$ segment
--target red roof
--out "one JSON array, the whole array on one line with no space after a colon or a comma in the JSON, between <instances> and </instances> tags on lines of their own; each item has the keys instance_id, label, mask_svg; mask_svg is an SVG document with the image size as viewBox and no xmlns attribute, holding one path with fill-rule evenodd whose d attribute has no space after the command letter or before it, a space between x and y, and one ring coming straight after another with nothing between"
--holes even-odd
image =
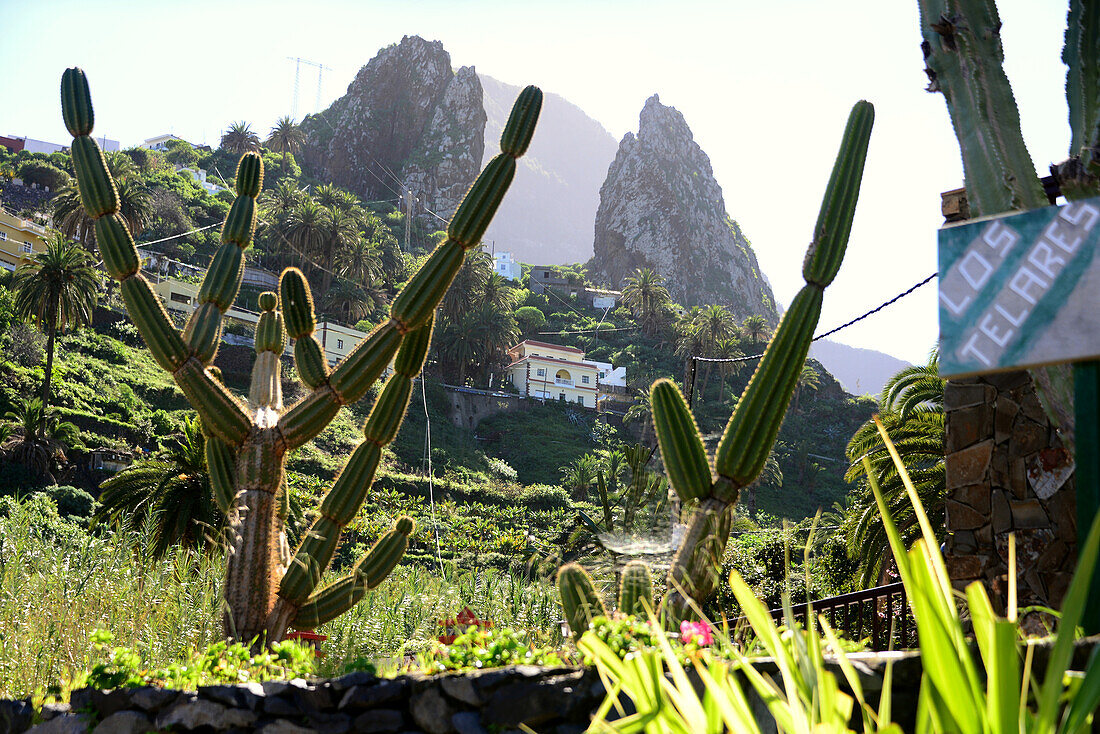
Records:
<instances>
[{"instance_id":1,"label":"red roof","mask_svg":"<svg viewBox=\"0 0 1100 734\"><path fill-rule=\"evenodd\" d=\"M584 354L584 350L566 346L533 340L526 340L507 350L511 351L525 345L538 346L573 352Z\"/></svg>"}]
</instances>

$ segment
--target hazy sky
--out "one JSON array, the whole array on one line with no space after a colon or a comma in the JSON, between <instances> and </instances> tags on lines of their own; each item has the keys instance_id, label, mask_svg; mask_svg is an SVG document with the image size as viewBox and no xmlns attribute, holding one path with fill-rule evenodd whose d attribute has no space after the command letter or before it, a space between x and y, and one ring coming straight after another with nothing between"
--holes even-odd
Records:
<instances>
[{"instance_id":1,"label":"hazy sky","mask_svg":"<svg viewBox=\"0 0 1100 734\"><path fill-rule=\"evenodd\" d=\"M943 98L925 92L916 0L721 2L574 1L516 2L407 0L403 2L197 2L0 0L0 69L0 132L67 143L56 92L63 68L79 64L89 73L97 114L96 133L131 145L164 131L213 144L230 121L246 119L262 134L292 106L293 55L329 65L322 89L323 107L342 94L358 69L381 48L410 33L442 41L455 66L468 65L508 83L537 84L576 103L617 137L635 128L642 103L654 92L683 113L699 144L710 156L730 214L740 222L781 302L787 304L801 285L800 265L848 110L861 97L876 104L877 119L846 264L826 296L820 331L839 324L909 287L936 270L936 230L941 224L939 192L961 185L961 164ZM1066 4L1052 0L1000 0L1007 70L1019 102L1025 137L1040 171L1066 156L1069 136L1060 56ZM935 291L932 283L889 310L835 336L836 340L922 362L937 336ZM299 115L314 110L316 71L303 66Z\"/></svg>"}]
</instances>

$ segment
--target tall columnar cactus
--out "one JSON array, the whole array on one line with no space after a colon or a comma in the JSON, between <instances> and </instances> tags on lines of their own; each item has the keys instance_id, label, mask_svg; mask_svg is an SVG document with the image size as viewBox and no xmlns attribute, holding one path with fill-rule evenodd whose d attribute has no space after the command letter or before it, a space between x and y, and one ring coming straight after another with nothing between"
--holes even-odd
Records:
<instances>
[{"instance_id":1,"label":"tall columnar cactus","mask_svg":"<svg viewBox=\"0 0 1100 734\"><path fill-rule=\"evenodd\" d=\"M594 618L607 615L607 609L587 571L577 564L567 564L558 571L557 584L565 615L574 639L579 639ZM633 561L624 568L620 581L617 611L625 614L644 615L654 608L652 579L649 568L641 561Z\"/></svg>"},{"instance_id":2,"label":"tall columnar cactus","mask_svg":"<svg viewBox=\"0 0 1100 734\"><path fill-rule=\"evenodd\" d=\"M874 115L873 105L860 100L851 111L802 269L806 284L795 297L739 401L719 443L712 470L697 425L679 389L670 380L658 380L651 388L652 416L669 481L685 506L694 508L686 532L669 570L666 595L661 605L672 622L684 618L714 590L730 529L733 509L742 489L757 479L771 451L807 355L820 314L823 292L839 272L853 221ZM584 588L585 577L570 569L563 582L559 575L559 587L569 623L582 620L582 611L568 605L587 598Z\"/></svg>"},{"instance_id":3,"label":"tall columnar cactus","mask_svg":"<svg viewBox=\"0 0 1100 734\"><path fill-rule=\"evenodd\" d=\"M345 527L360 509L372 484L382 450L396 436L408 405L413 378L420 373L430 341L434 311L470 249L478 244L514 176L516 160L528 147L541 108L542 94L535 86L521 91L501 137L502 152L492 159L467 193L448 228L448 236L396 297L389 317L331 371L312 336L315 322L311 293L301 272L289 268L280 279L280 295L265 293L260 296L261 315L256 330L256 359L247 401L241 401L217 380L211 366L220 338L222 317L237 295L243 272L244 255L255 229L256 199L262 187L262 161L255 152L243 155L236 173L236 197L222 231L222 246L215 255L200 290L199 303L182 333L175 329L148 281L142 276L136 246L118 210L117 192L92 133L94 116L86 77L79 68L65 71L61 87L63 118L74 139L72 151L83 206L93 219L105 267L120 284L127 310L157 362L172 376L199 415L207 435L207 458L216 500L229 517L232 543L225 585L225 633L240 640L281 640L289 626L307 629L344 613L393 569L402 556L414 527L411 519L401 516L347 576L317 590ZM360 399L393 359L394 369L364 426L364 437L321 504L319 516L293 555L288 547L284 525L288 507L284 471L286 453L317 436L342 406ZM287 409L283 409L278 365L288 333L295 341L294 354L298 373L312 392Z\"/></svg>"},{"instance_id":4,"label":"tall columnar cactus","mask_svg":"<svg viewBox=\"0 0 1100 734\"><path fill-rule=\"evenodd\" d=\"M968 201L973 217L1044 207L1048 202L1021 134L1018 110L1003 65L999 15L994 0L918 0L929 91L943 92L960 147ZM1100 195L1100 25L1100 7L1089 0L1070 0L1062 59L1068 67L1066 85L1071 135L1068 160L1050 167L1066 199L1073 200ZM1061 431L1063 441L1071 450L1074 444L1073 383L1069 368L1064 365L1031 370L1047 413Z\"/></svg>"}]
</instances>

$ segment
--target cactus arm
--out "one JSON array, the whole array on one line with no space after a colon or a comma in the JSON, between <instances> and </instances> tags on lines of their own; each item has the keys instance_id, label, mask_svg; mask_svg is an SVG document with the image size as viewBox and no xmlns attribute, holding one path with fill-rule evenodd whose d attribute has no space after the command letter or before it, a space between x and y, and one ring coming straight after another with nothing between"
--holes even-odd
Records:
<instances>
[{"instance_id":1,"label":"cactus arm","mask_svg":"<svg viewBox=\"0 0 1100 734\"><path fill-rule=\"evenodd\" d=\"M222 245L211 260L198 294L199 305L192 313L184 330L184 338L195 355L207 366L212 362L220 342L223 316L237 296L244 271L244 252L251 244L256 219L256 197L262 187L263 168L262 160L256 152L248 152L241 157L236 174L236 197L222 229L221 237Z\"/></svg>"},{"instance_id":2,"label":"cactus arm","mask_svg":"<svg viewBox=\"0 0 1100 734\"><path fill-rule=\"evenodd\" d=\"M1047 200L1022 137L1018 109L1008 80L1003 69L1003 50L1000 37L1000 20L994 3L989 0L919 0L927 72L931 80L929 91L941 91L946 99L953 125L960 142L968 202L980 212L995 213L1016 209L1030 209L1046 206Z\"/></svg>"},{"instance_id":3,"label":"cactus arm","mask_svg":"<svg viewBox=\"0 0 1100 734\"><path fill-rule=\"evenodd\" d=\"M205 455L210 479L217 505L222 512L229 515L235 496L234 465L234 457L232 451L221 439L207 434L205 442Z\"/></svg>"},{"instance_id":4,"label":"cactus arm","mask_svg":"<svg viewBox=\"0 0 1100 734\"><path fill-rule=\"evenodd\" d=\"M232 445L239 445L251 428L251 423L243 407L229 392L206 373L203 364L191 358L191 350L174 327L148 282L140 273L140 262L132 236L118 213L118 196L101 151L90 135L94 118L86 77L81 69L71 68L64 72L61 88L63 120L74 137L72 155L82 202L88 215L93 218L104 263L112 277L120 281L120 287L127 310L157 362L172 375L192 404L211 433Z\"/></svg>"},{"instance_id":5,"label":"cactus arm","mask_svg":"<svg viewBox=\"0 0 1100 734\"><path fill-rule=\"evenodd\" d=\"M689 614L693 600L703 600L713 591L729 531L731 509L742 489L757 478L773 446L807 354L820 313L823 293L837 274L844 255L858 197L874 115L873 107L862 100L852 108L803 267L806 284L794 298L732 415L716 451L714 466L717 478L695 508L687 530L669 570L667 608L674 619ZM669 435L668 444L689 443L683 437L690 433L683 421L686 405L681 406L654 386L653 417L658 436ZM673 485L680 493L676 478L686 460L682 456L690 451L672 451L673 462L665 461Z\"/></svg>"},{"instance_id":6,"label":"cactus arm","mask_svg":"<svg viewBox=\"0 0 1100 734\"><path fill-rule=\"evenodd\" d=\"M379 326L344 359L326 382L321 384L288 410L279 420L278 425L288 450L301 446L322 431L342 405L362 397L368 387L380 376L401 343L402 337L395 322L391 320ZM341 391L337 384L338 372L340 385L345 389Z\"/></svg>"},{"instance_id":7,"label":"cactus arm","mask_svg":"<svg viewBox=\"0 0 1100 734\"><path fill-rule=\"evenodd\" d=\"M584 568L577 564L569 563L559 569L557 584L565 616L575 641L588 629L590 623L595 617L607 615L606 609L595 588L591 578Z\"/></svg>"},{"instance_id":8,"label":"cactus arm","mask_svg":"<svg viewBox=\"0 0 1100 734\"><path fill-rule=\"evenodd\" d=\"M613 522L613 516L608 494L605 477L602 470L597 473L597 488L601 504L606 533L614 531Z\"/></svg>"},{"instance_id":9,"label":"cactus arm","mask_svg":"<svg viewBox=\"0 0 1100 734\"><path fill-rule=\"evenodd\" d=\"M291 625L297 629L312 629L343 614L358 602L368 590L375 587L390 574L399 562L405 551L415 526L411 518L402 516L391 530L382 536L365 556L356 565L351 573L311 595L291 619Z\"/></svg>"},{"instance_id":10,"label":"cactus arm","mask_svg":"<svg viewBox=\"0 0 1100 734\"><path fill-rule=\"evenodd\" d=\"M303 444L322 430L341 405L358 400L378 377L398 349L402 336L428 322L462 264L467 251L477 245L507 191L515 171L515 162L529 146L541 108L542 93L535 87L527 87L518 97L502 135L503 152L493 158L466 193L448 227L448 239L439 245L421 268L402 289L392 304L390 320L379 327L334 368L326 381L317 385L313 392L289 410L278 423L289 449ZM306 322L286 317L291 337L306 331Z\"/></svg>"},{"instance_id":11,"label":"cactus arm","mask_svg":"<svg viewBox=\"0 0 1100 734\"><path fill-rule=\"evenodd\" d=\"M623 614L635 615L644 617L650 611L654 610L652 577L649 568L643 561L632 561L624 568L620 584L620 590L617 611Z\"/></svg>"},{"instance_id":12,"label":"cactus arm","mask_svg":"<svg viewBox=\"0 0 1100 734\"><path fill-rule=\"evenodd\" d=\"M395 438L408 405L413 380L421 371L431 339L433 322L429 322L406 336L394 363L395 370L372 409L364 425L365 440L357 447L348 463L322 502L319 515L304 538L280 584L280 597L291 605L301 606L313 591L331 560L339 541L340 533L359 511L373 482L383 448Z\"/></svg>"},{"instance_id":13,"label":"cactus arm","mask_svg":"<svg viewBox=\"0 0 1100 734\"><path fill-rule=\"evenodd\" d=\"M279 360L286 346L286 336L281 313L276 310L278 299L275 293L271 292L260 293L259 302L261 313L255 331L255 344L256 360L253 367L249 395L249 404L253 410L264 410L277 412L282 409L282 398Z\"/></svg>"},{"instance_id":14,"label":"cactus arm","mask_svg":"<svg viewBox=\"0 0 1100 734\"><path fill-rule=\"evenodd\" d=\"M663 379L655 382L651 389L651 402L653 419L666 470L670 481L682 501L686 502L709 495L712 487L711 471L698 428L679 389L669 380Z\"/></svg>"},{"instance_id":15,"label":"cactus arm","mask_svg":"<svg viewBox=\"0 0 1100 734\"><path fill-rule=\"evenodd\" d=\"M1083 149L1097 146L1097 127L1100 122L1100 32L1100 6L1086 0L1070 0L1062 59L1067 67L1066 90L1071 132L1070 155L1075 156L1081 153Z\"/></svg>"}]
</instances>

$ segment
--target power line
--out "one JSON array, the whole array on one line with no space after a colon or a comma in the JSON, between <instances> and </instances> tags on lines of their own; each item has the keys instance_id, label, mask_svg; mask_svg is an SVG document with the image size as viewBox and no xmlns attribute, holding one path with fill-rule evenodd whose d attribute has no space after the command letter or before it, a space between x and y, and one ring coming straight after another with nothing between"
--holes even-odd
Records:
<instances>
[{"instance_id":1,"label":"power line","mask_svg":"<svg viewBox=\"0 0 1100 734\"><path fill-rule=\"evenodd\" d=\"M824 333L814 337L811 341L815 342L840 331L859 322L880 311L912 293L921 287L930 282L938 276L937 271L909 288L874 308ZM732 363L749 361L761 358L762 354L733 358L712 358L692 356L691 370L692 378L688 387L688 403L689 407L693 405L694 384L694 370L696 362L721 363Z\"/></svg>"},{"instance_id":2,"label":"power line","mask_svg":"<svg viewBox=\"0 0 1100 734\"><path fill-rule=\"evenodd\" d=\"M202 231L215 227L223 225L225 220L213 224L197 228L189 231L148 242L140 243L136 244L136 247L146 247L152 245L179 238Z\"/></svg>"},{"instance_id":3,"label":"power line","mask_svg":"<svg viewBox=\"0 0 1100 734\"><path fill-rule=\"evenodd\" d=\"M597 328L593 329L576 330L568 331L551 331L537 332L538 335L564 335L590 333L605 333L623 331L636 330L642 327L638 326L631 326L629 327L620 327L604 329Z\"/></svg>"},{"instance_id":4,"label":"power line","mask_svg":"<svg viewBox=\"0 0 1100 734\"><path fill-rule=\"evenodd\" d=\"M822 334L815 336L811 341L817 341L838 332L863 320L909 295L938 276L938 272L932 274L903 292L876 307L853 319ZM700 362L724 363L748 361L762 357L763 353L755 355L733 358L710 358L692 355L691 359Z\"/></svg>"}]
</instances>

